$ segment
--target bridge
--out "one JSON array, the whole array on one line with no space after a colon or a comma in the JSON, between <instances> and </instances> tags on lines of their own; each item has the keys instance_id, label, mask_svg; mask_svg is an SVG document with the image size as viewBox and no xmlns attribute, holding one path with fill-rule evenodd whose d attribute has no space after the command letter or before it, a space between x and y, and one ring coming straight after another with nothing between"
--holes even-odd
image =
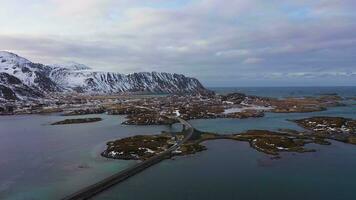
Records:
<instances>
[{"instance_id":1,"label":"bridge","mask_svg":"<svg viewBox=\"0 0 356 200\"><path fill-rule=\"evenodd\" d=\"M65 200L83 200L88 199L109 188L148 168L154 165L167 158L171 157L173 151L177 150L181 145L189 140L192 136L194 132L194 128L188 122L181 118L175 117L183 126L183 130L182 132L186 135L183 139L168 149L146 160L136 164L109 177L108 177L101 181L80 190L62 199Z\"/></svg>"}]
</instances>

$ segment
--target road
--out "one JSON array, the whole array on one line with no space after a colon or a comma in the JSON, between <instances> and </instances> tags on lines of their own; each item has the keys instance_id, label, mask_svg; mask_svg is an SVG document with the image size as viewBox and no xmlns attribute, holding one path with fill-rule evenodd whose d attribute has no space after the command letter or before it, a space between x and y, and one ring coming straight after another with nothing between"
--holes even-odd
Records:
<instances>
[{"instance_id":1,"label":"road","mask_svg":"<svg viewBox=\"0 0 356 200\"><path fill-rule=\"evenodd\" d=\"M185 120L178 117L174 117L186 128L182 132L187 135L180 141L165 151L150 158L146 160L136 164L105 179L99 182L82 189L62 199L65 200L81 200L88 199L105 190L111 187L144 170L153 165L158 163L163 160L170 157L173 151L177 150L181 145L189 140L192 136L194 132L194 128Z\"/></svg>"}]
</instances>

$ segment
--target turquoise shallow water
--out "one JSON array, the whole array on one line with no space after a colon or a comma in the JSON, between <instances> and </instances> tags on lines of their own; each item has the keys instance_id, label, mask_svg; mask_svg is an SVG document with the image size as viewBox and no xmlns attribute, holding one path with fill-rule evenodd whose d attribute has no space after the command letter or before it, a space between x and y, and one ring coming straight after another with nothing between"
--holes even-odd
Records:
<instances>
[{"instance_id":1,"label":"turquoise shallow water","mask_svg":"<svg viewBox=\"0 0 356 200\"><path fill-rule=\"evenodd\" d=\"M197 154L164 161L154 166L101 194L93 199L229 199L356 199L353 189L356 185L356 146L335 142L330 146L311 145L318 152L302 154L284 153L280 160L272 160L267 156L250 148L247 143L225 140L205 142L209 150ZM101 117L105 120L97 123L59 126L50 126L49 123L66 118L58 115L29 115L25 116L0 116L0 199L58 199L70 193L104 178L135 163L131 161L121 161L102 158L100 154L108 140L140 134L154 134L164 130L178 130L180 126L126 126L119 124L124 120L124 116L92 115ZM194 120L190 122L200 130L222 133L236 133L251 129L263 129L276 130L280 128L302 129L293 123L285 120L319 115L338 116L356 118L356 105L344 107L336 107L322 112L298 114L278 114L268 113L265 117L256 119L228 119ZM279 92L280 96L289 96L291 89L286 92ZM356 91L347 89L350 96ZM275 93L264 89L261 93ZM314 93L307 90L303 94L310 94Z\"/></svg>"}]
</instances>

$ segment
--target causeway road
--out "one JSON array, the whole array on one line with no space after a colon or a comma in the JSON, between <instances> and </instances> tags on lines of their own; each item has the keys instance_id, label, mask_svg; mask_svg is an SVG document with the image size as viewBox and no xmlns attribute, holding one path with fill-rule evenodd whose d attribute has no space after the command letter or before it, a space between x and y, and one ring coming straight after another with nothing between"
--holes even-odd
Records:
<instances>
[{"instance_id":1,"label":"causeway road","mask_svg":"<svg viewBox=\"0 0 356 200\"><path fill-rule=\"evenodd\" d=\"M108 177L103 180L91 185L76 192L62 199L64 200L82 200L89 199L94 196L107 189L125 180L154 165L167 158L171 157L173 151L177 150L180 146L189 140L192 136L194 132L194 129L190 123L179 117L174 117L185 127L182 132L185 133L185 137L180 141L165 151L150 158L146 160L136 164L109 177Z\"/></svg>"}]
</instances>

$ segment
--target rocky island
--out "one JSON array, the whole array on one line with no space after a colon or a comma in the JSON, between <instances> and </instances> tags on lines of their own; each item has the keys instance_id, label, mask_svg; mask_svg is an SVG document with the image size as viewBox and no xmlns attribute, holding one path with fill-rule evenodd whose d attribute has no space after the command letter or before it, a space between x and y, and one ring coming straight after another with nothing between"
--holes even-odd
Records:
<instances>
[{"instance_id":1,"label":"rocky island","mask_svg":"<svg viewBox=\"0 0 356 200\"><path fill-rule=\"evenodd\" d=\"M158 135L138 135L113 141L109 141L107 144L107 148L101 155L105 157L110 158L128 160L145 160L155 155L157 155L165 151L177 143L184 138L183 134L162 133ZM179 149L173 152L173 154L185 155L194 153L200 151L205 150L205 147L198 144L187 143L182 145Z\"/></svg>"},{"instance_id":2,"label":"rocky island","mask_svg":"<svg viewBox=\"0 0 356 200\"><path fill-rule=\"evenodd\" d=\"M105 112L106 112L104 108L100 107L99 108L93 107L95 108L89 108L79 109L71 110L62 114L64 116L71 116L80 115L97 114L101 114Z\"/></svg>"},{"instance_id":3,"label":"rocky island","mask_svg":"<svg viewBox=\"0 0 356 200\"><path fill-rule=\"evenodd\" d=\"M111 158L127 160L135 160L139 159L144 160L149 158L156 154L158 154L166 150L170 147L176 143L175 137L168 135L160 134L162 135L138 135L114 141L109 141L107 144L107 148L101 155L108 158Z\"/></svg>"},{"instance_id":4,"label":"rocky island","mask_svg":"<svg viewBox=\"0 0 356 200\"><path fill-rule=\"evenodd\" d=\"M164 115L174 115L178 114L181 118L186 120L197 119L230 118L236 118L240 119L254 117L263 117L265 112L289 113L298 112L312 112L324 110L329 107L338 106L342 106L340 97L336 96L307 97L305 98L290 98L278 99L245 95L240 93L234 93L225 95L217 95L201 96L189 95L181 96L173 95L162 97L147 98L133 101L133 100L124 101L119 104L107 106L107 114L123 114L127 115L127 120L122 124L133 125L160 125L165 124L170 125L177 121L162 117Z\"/></svg>"},{"instance_id":5,"label":"rocky island","mask_svg":"<svg viewBox=\"0 0 356 200\"><path fill-rule=\"evenodd\" d=\"M110 115L127 115L127 121L123 124L143 125L171 124L175 122L161 117L163 115L175 115L179 113L180 117L186 120L197 119L230 118L238 118L263 117L265 112L285 113L308 112L312 112L325 110L329 107L342 106L342 98L338 96L326 96L291 98L273 98L248 95L240 93L234 93L223 95L210 93L202 95L200 94L187 94L183 95L171 94L164 96L160 96L154 95L150 96L134 95L130 94L126 95L121 94L113 95L88 95L75 93L70 95L61 95L57 97L52 95L53 99L49 100L29 103L24 103L20 101L8 102L4 104L0 104L0 114L6 115L15 114L32 114L56 112L62 111L64 116L69 116L106 113Z\"/></svg>"},{"instance_id":6,"label":"rocky island","mask_svg":"<svg viewBox=\"0 0 356 200\"><path fill-rule=\"evenodd\" d=\"M248 142L252 148L264 153L278 157L280 152L295 152L302 153L316 151L313 149L304 148L306 144L330 145L329 139L352 144L356 144L356 120L337 117L313 117L294 121L308 130L304 132L300 132L293 130L281 130L277 132L265 130L250 130L242 133L230 134L220 134L203 132L195 130L192 138L183 144L175 151L173 155L188 155L208 149L200 143L210 140L225 139ZM119 159L124 159L145 160L166 150L173 145L177 144L185 136L181 133L164 133L157 135L135 136L108 142L107 149L101 154L105 157Z\"/></svg>"},{"instance_id":7,"label":"rocky island","mask_svg":"<svg viewBox=\"0 0 356 200\"><path fill-rule=\"evenodd\" d=\"M203 141L222 139L231 139L231 140L248 142L252 148L253 148L264 153L276 156L281 152L297 152L301 153L315 151L312 149L303 148L306 144L313 143L325 145L329 145L330 143L322 138L299 134L294 134L278 132L274 132L265 130L252 130L238 134L229 134L223 135L212 133L208 133L197 131L198 137L188 141L180 146L177 150L173 152L173 155L184 155L193 154L208 149L200 143L205 142ZM106 150L102 152L102 156L109 158L129 160L145 160L166 150L183 138L183 135L175 135L164 133L166 134L154 135L139 135L108 142Z\"/></svg>"},{"instance_id":8,"label":"rocky island","mask_svg":"<svg viewBox=\"0 0 356 200\"><path fill-rule=\"evenodd\" d=\"M97 122L103 120L100 118L80 118L76 119L67 119L60 121L52 123L51 125L60 125L73 124L86 123L90 123Z\"/></svg>"},{"instance_id":9,"label":"rocky island","mask_svg":"<svg viewBox=\"0 0 356 200\"><path fill-rule=\"evenodd\" d=\"M347 143L356 144L356 120L340 117L313 117L304 119L294 120L294 121L301 126L310 131L312 135L319 137L331 139L336 140Z\"/></svg>"},{"instance_id":10,"label":"rocky island","mask_svg":"<svg viewBox=\"0 0 356 200\"><path fill-rule=\"evenodd\" d=\"M208 149L200 143L205 142L203 141L222 139L231 139L231 140L248 142L252 148L265 153L276 156L281 152L297 152L301 153L315 151L312 149L307 149L303 146L307 144L312 143L324 145L328 145L331 143L325 140L327 138L317 137L301 133L294 133L274 132L266 130L251 130L243 133L233 134L220 134L201 132L195 129L195 136L190 140L183 144L175 151L173 155L184 155L193 154ZM179 134L163 133L159 135L139 135L108 142L106 150L102 154L102 156L109 158L131 160L145 160L166 150L183 139L185 135Z\"/></svg>"}]
</instances>

